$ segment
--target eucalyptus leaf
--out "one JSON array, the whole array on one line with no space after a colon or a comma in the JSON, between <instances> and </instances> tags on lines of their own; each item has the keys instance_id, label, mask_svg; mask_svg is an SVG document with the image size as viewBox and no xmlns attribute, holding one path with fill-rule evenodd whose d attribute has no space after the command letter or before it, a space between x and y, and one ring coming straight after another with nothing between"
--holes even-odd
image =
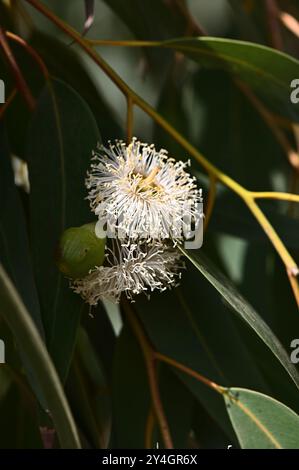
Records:
<instances>
[{"instance_id":1,"label":"eucalyptus leaf","mask_svg":"<svg viewBox=\"0 0 299 470\"><path fill-rule=\"evenodd\" d=\"M42 336L44 335L37 292L33 275L33 271L30 256L29 242L26 227L26 222L24 213L20 198L15 184L12 166L11 155L3 126L0 126L0 198L2 202L0 209L0 259L16 286L23 301L30 312Z\"/></svg>"},{"instance_id":2,"label":"eucalyptus leaf","mask_svg":"<svg viewBox=\"0 0 299 470\"><path fill-rule=\"evenodd\" d=\"M268 396L258 392L241 388L231 387L224 395L228 413L241 446L244 449L299 449L299 416L287 406Z\"/></svg>"},{"instance_id":3,"label":"eucalyptus leaf","mask_svg":"<svg viewBox=\"0 0 299 470\"><path fill-rule=\"evenodd\" d=\"M204 67L212 67L225 70L246 84L275 111L284 115L292 120L299 121L299 104L291 103L291 83L293 79L299 76L299 61L289 55L262 45L244 41L211 37L201 37L199 38L186 38L176 39L162 43L163 47L174 49L183 53Z\"/></svg>"},{"instance_id":4,"label":"eucalyptus leaf","mask_svg":"<svg viewBox=\"0 0 299 470\"><path fill-rule=\"evenodd\" d=\"M14 286L1 265L0 266L0 312L3 317L9 326L19 346L30 362L34 374L34 378L38 384L41 391L46 402L54 423L62 448L80 448L80 442L72 415L64 394L62 386L50 357L40 336L28 312Z\"/></svg>"},{"instance_id":5,"label":"eucalyptus leaf","mask_svg":"<svg viewBox=\"0 0 299 470\"><path fill-rule=\"evenodd\" d=\"M88 222L93 218L88 206L84 182L92 152L100 139L99 132L94 118L85 102L72 88L60 81L54 81L51 85L47 86L41 94L28 136L28 152L29 172L31 189L30 194L30 214L33 264L40 298L42 315L48 348L62 379L66 378L75 342L80 316L83 306L83 301L70 290L68 280L61 275L55 263L55 259L60 237L66 228L79 226Z\"/></svg>"},{"instance_id":6,"label":"eucalyptus leaf","mask_svg":"<svg viewBox=\"0 0 299 470\"><path fill-rule=\"evenodd\" d=\"M238 316L248 324L270 349L280 362L299 389L299 375L294 365L292 364L288 355L275 335L264 321L247 301L243 298L232 284L208 259L202 252L187 250L182 248L181 250L200 272L214 287Z\"/></svg>"}]
</instances>

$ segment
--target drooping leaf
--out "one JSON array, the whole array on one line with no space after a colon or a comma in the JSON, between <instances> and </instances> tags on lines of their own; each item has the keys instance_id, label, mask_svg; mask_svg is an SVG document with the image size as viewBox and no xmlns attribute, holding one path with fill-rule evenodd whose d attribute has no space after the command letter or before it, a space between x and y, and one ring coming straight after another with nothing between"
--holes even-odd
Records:
<instances>
[{"instance_id":1,"label":"drooping leaf","mask_svg":"<svg viewBox=\"0 0 299 470\"><path fill-rule=\"evenodd\" d=\"M9 326L19 347L26 356L32 367L32 371L35 380L38 384L54 423L62 448L80 448L80 444L77 432L73 418L64 394L62 386L56 371L38 331L14 286L1 265L0 266L0 313Z\"/></svg>"},{"instance_id":2,"label":"drooping leaf","mask_svg":"<svg viewBox=\"0 0 299 470\"><path fill-rule=\"evenodd\" d=\"M1 201L0 214L0 260L12 279L23 301L30 312L42 336L43 336L43 328L40 313L39 304L30 257L28 237L26 229L26 223L22 206L15 184L11 161L11 157L3 128L1 125L0 132L0 197Z\"/></svg>"},{"instance_id":3,"label":"drooping leaf","mask_svg":"<svg viewBox=\"0 0 299 470\"><path fill-rule=\"evenodd\" d=\"M227 409L229 415L241 446L244 449L299 449L299 416L287 406L268 396L255 391L234 387L227 390L227 392L224 396Z\"/></svg>"},{"instance_id":4,"label":"drooping leaf","mask_svg":"<svg viewBox=\"0 0 299 470\"><path fill-rule=\"evenodd\" d=\"M185 38L168 41L161 44L162 46L180 51L197 62L202 66L213 67L227 71L245 83L262 99L266 102L269 107L295 121L299 122L299 104L295 104L291 102L290 95L292 91L291 84L294 78L299 75L299 62L294 58L286 54L262 45L243 41L209 37L202 37L198 38Z\"/></svg>"},{"instance_id":5,"label":"drooping leaf","mask_svg":"<svg viewBox=\"0 0 299 470\"><path fill-rule=\"evenodd\" d=\"M214 287L230 306L235 313L251 327L270 349L280 362L299 389L299 376L297 370L291 362L288 355L275 335L264 321L252 307L239 293L229 280L220 272L216 268L203 254L193 250L188 250L182 249L182 251L187 257L201 273Z\"/></svg>"},{"instance_id":6,"label":"drooping leaf","mask_svg":"<svg viewBox=\"0 0 299 470\"><path fill-rule=\"evenodd\" d=\"M25 218L23 209L17 189L15 185L13 172L11 164L11 157L6 139L6 136L1 125L0 134L0 197L2 202L0 209L0 261L14 283L42 338L44 339L44 332L39 303L30 256L30 251ZM21 349L19 352L27 373L28 379L41 404L43 404L43 397L39 388L32 366ZM10 353L10 363L12 367L17 367L16 363L20 358L15 355L14 344L6 344L6 348ZM5 342L11 343L13 341L9 334L5 334Z\"/></svg>"},{"instance_id":7,"label":"drooping leaf","mask_svg":"<svg viewBox=\"0 0 299 470\"><path fill-rule=\"evenodd\" d=\"M100 138L98 129L93 116L85 103L74 90L62 82L56 80L50 87L44 90L39 100L28 137L28 152L29 172L31 189L30 194L30 211L33 260L48 348L62 379L66 377L75 342L78 325L83 304L80 298L71 291L68 280L61 275L55 263L55 254L61 235L66 228L83 225L93 218L88 206L84 182L92 151L96 146Z\"/></svg>"}]
</instances>

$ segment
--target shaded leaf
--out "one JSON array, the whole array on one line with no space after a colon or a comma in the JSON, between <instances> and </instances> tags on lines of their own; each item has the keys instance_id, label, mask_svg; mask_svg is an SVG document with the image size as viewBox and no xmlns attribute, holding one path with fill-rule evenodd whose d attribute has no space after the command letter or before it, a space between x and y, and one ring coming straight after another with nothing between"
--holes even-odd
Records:
<instances>
[{"instance_id":1,"label":"shaded leaf","mask_svg":"<svg viewBox=\"0 0 299 470\"><path fill-rule=\"evenodd\" d=\"M72 354L83 304L82 300L70 290L68 280L61 275L55 264L55 253L60 237L65 229L72 226L79 226L90 221L92 216L87 203L84 182L92 151L96 146L100 137L94 118L86 104L76 92L62 82L56 81L51 86L50 91L47 87L41 95L28 137L28 152L29 172L31 189L30 194L30 205L33 260L48 348L62 379L66 377Z\"/></svg>"},{"instance_id":2,"label":"shaded leaf","mask_svg":"<svg viewBox=\"0 0 299 470\"><path fill-rule=\"evenodd\" d=\"M53 420L62 448L80 448L80 444L75 425L59 379L50 357L38 332L26 308L12 283L1 265L0 266L0 313L9 326L20 348L26 356L32 367L34 378L38 384Z\"/></svg>"},{"instance_id":3,"label":"shaded leaf","mask_svg":"<svg viewBox=\"0 0 299 470\"><path fill-rule=\"evenodd\" d=\"M85 331L80 327L75 353L66 386L67 393L78 425L92 446L96 448L107 448L110 436L111 420L111 408L108 384L104 375L102 365L93 348Z\"/></svg>"},{"instance_id":4,"label":"shaded leaf","mask_svg":"<svg viewBox=\"0 0 299 470\"><path fill-rule=\"evenodd\" d=\"M55 38L35 30L30 38L30 44L39 52L46 64L51 75L64 81L76 91L86 102L90 108L97 122L101 124L101 134L103 142L116 137L123 137L123 131L118 123L115 119L114 114L109 105L101 94L93 79L90 75L84 63L76 51Z\"/></svg>"},{"instance_id":5,"label":"shaded leaf","mask_svg":"<svg viewBox=\"0 0 299 470\"><path fill-rule=\"evenodd\" d=\"M202 66L215 67L227 71L245 83L276 112L283 114L293 120L299 121L299 104L293 104L290 99L291 90L291 81L299 75L299 62L291 56L273 49L261 45L248 42L228 39L205 37L200 38L185 38L168 41L161 44L162 46L174 49L183 53L196 61Z\"/></svg>"},{"instance_id":6,"label":"shaded leaf","mask_svg":"<svg viewBox=\"0 0 299 470\"><path fill-rule=\"evenodd\" d=\"M112 447L117 448L145 448L145 433L147 420L150 408L150 398L147 374L145 368L142 353L138 344L131 331L125 325L117 341L113 371L112 394L114 418L114 428L113 443Z\"/></svg>"},{"instance_id":7,"label":"shaded leaf","mask_svg":"<svg viewBox=\"0 0 299 470\"><path fill-rule=\"evenodd\" d=\"M195 401L194 397L183 382L179 380L176 374L163 365L159 370L159 386L161 397L174 446L174 448L181 449L190 447L190 443L189 440L192 427L192 419ZM161 443L164 442L160 436L160 447L162 447ZM153 447L156 447L155 442L153 442Z\"/></svg>"},{"instance_id":8,"label":"shaded leaf","mask_svg":"<svg viewBox=\"0 0 299 470\"><path fill-rule=\"evenodd\" d=\"M11 165L11 157L3 128L1 125L0 132L0 197L1 201L0 212L0 260L14 283L23 301L31 314L40 333L43 337L43 328L40 313L39 303L36 289L30 257L28 238L26 228L26 223L23 210L17 189L15 185L13 171Z\"/></svg>"},{"instance_id":9,"label":"shaded leaf","mask_svg":"<svg viewBox=\"0 0 299 470\"><path fill-rule=\"evenodd\" d=\"M238 314L257 334L271 350L288 373L298 388L299 388L299 376L297 371L293 364L291 363L288 355L276 337L268 326L264 321L251 306L239 293L229 280L221 273L212 264L203 254L193 250L192 252L183 249L181 250L194 265L216 289L232 308L234 312Z\"/></svg>"},{"instance_id":10,"label":"shaded leaf","mask_svg":"<svg viewBox=\"0 0 299 470\"><path fill-rule=\"evenodd\" d=\"M38 449L42 448L42 444L38 426L36 409L34 404L33 397L23 392L22 388L17 386L17 382L11 382L7 388L6 379L7 381L7 371L1 367L0 372L1 387L2 389L0 405L1 422L5 424L5 432L1 433L0 449L24 449L29 448L34 449Z\"/></svg>"}]
</instances>

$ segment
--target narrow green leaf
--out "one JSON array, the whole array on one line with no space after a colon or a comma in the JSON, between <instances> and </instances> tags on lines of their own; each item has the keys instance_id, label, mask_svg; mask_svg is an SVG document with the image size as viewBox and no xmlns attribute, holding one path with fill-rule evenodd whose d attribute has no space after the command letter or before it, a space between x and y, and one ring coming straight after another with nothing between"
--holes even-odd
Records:
<instances>
[{"instance_id":1,"label":"narrow green leaf","mask_svg":"<svg viewBox=\"0 0 299 470\"><path fill-rule=\"evenodd\" d=\"M1 125L0 132L0 198L1 202L0 213L0 260L16 286L21 297L37 326L41 335L43 336L43 330L38 299L29 252L29 243L26 228L26 223L23 210L17 189L15 185L10 152L5 133Z\"/></svg>"},{"instance_id":2,"label":"narrow green leaf","mask_svg":"<svg viewBox=\"0 0 299 470\"><path fill-rule=\"evenodd\" d=\"M14 176L11 164L11 156L5 133L2 127L0 129L0 196L1 203L0 212L0 261L16 287L38 330L43 340L44 338L44 332L39 303L30 256L29 242L26 227L26 222L21 202L14 180ZM41 404L44 405L42 395L34 376L34 372L30 363L26 359L21 350L19 352L28 376L28 379ZM10 340L4 336L6 341ZM6 344L7 349L10 346Z\"/></svg>"},{"instance_id":3,"label":"narrow green leaf","mask_svg":"<svg viewBox=\"0 0 299 470\"><path fill-rule=\"evenodd\" d=\"M100 138L98 129L94 118L87 105L74 90L62 82L54 81L50 87L46 87L40 97L28 137L28 159L31 190L30 195L30 215L32 239L32 252L35 274L40 300L43 321L48 349L62 380L66 378L74 346L83 303L81 299L70 290L68 280L60 273L55 263L55 256L61 235L66 228L80 226L87 223L93 218L86 199L86 189L84 183L92 152Z\"/></svg>"},{"instance_id":4,"label":"narrow green leaf","mask_svg":"<svg viewBox=\"0 0 299 470\"><path fill-rule=\"evenodd\" d=\"M244 449L299 449L299 416L292 410L285 405L274 399L266 395L255 391L235 387L227 389L224 397L227 409L229 415L241 446Z\"/></svg>"},{"instance_id":5,"label":"narrow green leaf","mask_svg":"<svg viewBox=\"0 0 299 470\"><path fill-rule=\"evenodd\" d=\"M35 375L35 379L39 385L48 406L48 410L52 417L60 442L62 448L80 448L80 442L72 415L64 394L64 392L56 371L40 336L28 312L14 286L1 265L0 266L0 313L8 324L20 348L27 357L31 364Z\"/></svg>"},{"instance_id":6,"label":"narrow green leaf","mask_svg":"<svg viewBox=\"0 0 299 470\"><path fill-rule=\"evenodd\" d=\"M290 97L292 90L291 85L292 79L299 77L299 61L286 54L270 48L254 43L236 40L208 37L201 37L199 38L188 38L176 39L162 43L163 47L171 48L183 53L203 66L214 67L226 70L246 84L261 98L265 100L269 106L277 112L283 114L293 120L299 121L299 104L292 103Z\"/></svg>"},{"instance_id":7,"label":"narrow green leaf","mask_svg":"<svg viewBox=\"0 0 299 470\"><path fill-rule=\"evenodd\" d=\"M265 322L253 308L239 293L229 280L204 256L202 252L180 249L192 263L214 287L232 308L235 313L249 325L270 349L280 362L299 389L299 375L294 365L290 362L290 358L277 338Z\"/></svg>"}]
</instances>

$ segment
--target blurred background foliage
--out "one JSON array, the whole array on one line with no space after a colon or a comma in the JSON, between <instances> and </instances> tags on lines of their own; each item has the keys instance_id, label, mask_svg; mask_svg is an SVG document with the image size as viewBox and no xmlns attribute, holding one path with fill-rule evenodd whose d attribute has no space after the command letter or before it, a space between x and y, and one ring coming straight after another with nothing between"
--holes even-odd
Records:
<instances>
[{"instance_id":1,"label":"blurred background foliage","mask_svg":"<svg viewBox=\"0 0 299 470\"><path fill-rule=\"evenodd\" d=\"M0 259L28 313L6 298L8 290L1 287L0 336L6 347L6 364L0 365L0 448L29 448L78 446L77 432L82 446L88 448L129 448L167 446L167 436L161 434L161 420L148 379L148 362L144 360L137 330L155 351L184 365L225 387L240 387L257 391L276 399L299 413L297 370L288 364L291 340L299 334L298 308L283 263L260 226L239 197L222 184L217 185L216 199L201 251L208 257L208 270L224 273L252 307L237 299L231 286L220 280L233 300L218 292L201 264L200 272L189 260L180 286L174 291L137 299L133 306L105 304L91 310L69 289L67 280L58 272L53 254L63 230L93 221L88 205L84 181L92 150L98 141L127 137L127 102L123 95L106 75L73 40L27 2L1 0L0 5L1 32L9 31L24 39L42 60L50 76L49 87L35 57L16 41L8 39L12 53L35 101L34 110L29 110L20 90L15 94L16 83L2 46L0 74L6 85L6 98L13 96L9 105L0 107ZM228 66L206 67L200 56L195 62L173 48L99 47L100 54L129 86L147 102L212 163L251 191L274 191L298 194L298 166L292 164L286 142L298 157L298 106L279 106L287 94L270 103L271 76L257 94L264 104L258 105L237 83ZM86 20L84 6L94 7L94 21L85 37L90 39L159 41L185 37L209 36L247 41L282 50L295 59L299 59L298 22L296 35L281 19L281 11L299 19L298 1L216 0L98 0L94 2L49 0L42 3L81 34ZM262 437L243 416L226 411L223 397L182 371L162 361L153 361L163 411L174 447L210 448L276 446ZM299 228L298 203L267 199L258 202L295 260L299 259L298 236ZM166 149L177 159L187 159L191 156L175 139L135 105L133 133L140 139ZM280 443L281 436L273 423L286 420L290 441L281 441L282 446L299 446L299 424L271 403L260 405L259 397L239 393L250 410L270 407L269 429ZM263 63L262 51L240 50L243 60L275 71L287 81L289 63L291 78L299 78L299 63L274 55L271 64ZM198 162L192 159L192 169L204 191L204 199L208 200L210 181ZM30 328L26 322L29 311L42 341L30 344ZM51 382L48 388L41 372L51 357L57 372L44 369ZM261 110L270 105L271 125ZM250 308L259 313L258 320L250 321ZM64 440L69 428L73 431L73 440ZM65 412L55 410L55 396ZM284 136L284 144L277 137L277 127ZM286 353L278 347L272 333L278 338ZM37 354L45 358L45 364L38 364ZM28 167L31 190L25 180ZM264 331L262 318L270 328ZM10 299L17 295L12 286ZM252 442L241 437L254 436Z\"/></svg>"}]
</instances>

